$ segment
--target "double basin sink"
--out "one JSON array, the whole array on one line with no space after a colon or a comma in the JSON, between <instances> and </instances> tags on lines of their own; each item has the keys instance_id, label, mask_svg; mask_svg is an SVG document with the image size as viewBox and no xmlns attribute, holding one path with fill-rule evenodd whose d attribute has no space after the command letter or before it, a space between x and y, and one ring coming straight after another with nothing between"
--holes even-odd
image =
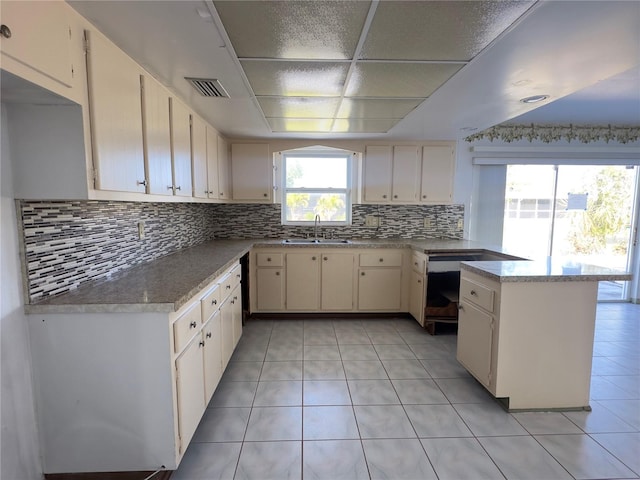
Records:
<instances>
[{"instance_id":1,"label":"double basin sink","mask_svg":"<svg viewBox=\"0 0 640 480\"><path fill-rule=\"evenodd\" d=\"M286 239L281 242L284 244L301 244L306 245L306 244L310 245L325 244L350 244L352 240L344 239L315 239L293 238L289 238L291 239Z\"/></svg>"}]
</instances>

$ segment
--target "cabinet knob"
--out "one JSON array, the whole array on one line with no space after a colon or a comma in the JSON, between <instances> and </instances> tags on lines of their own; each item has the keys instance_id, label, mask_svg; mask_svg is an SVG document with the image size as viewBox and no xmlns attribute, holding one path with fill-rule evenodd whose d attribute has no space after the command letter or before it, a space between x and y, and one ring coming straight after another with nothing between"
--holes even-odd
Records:
<instances>
[{"instance_id":1,"label":"cabinet knob","mask_svg":"<svg viewBox=\"0 0 640 480\"><path fill-rule=\"evenodd\" d=\"M477 296L477 294L475 290L471 290L470 293L471 295L476 296Z\"/></svg>"},{"instance_id":2,"label":"cabinet knob","mask_svg":"<svg viewBox=\"0 0 640 480\"><path fill-rule=\"evenodd\" d=\"M392 196L397 199L398 197L397 193L396 195Z\"/></svg>"},{"instance_id":3,"label":"cabinet knob","mask_svg":"<svg viewBox=\"0 0 640 480\"><path fill-rule=\"evenodd\" d=\"M146 178L145 180L140 181L136 181L136 184L139 185L146 186L147 184Z\"/></svg>"},{"instance_id":4,"label":"cabinet knob","mask_svg":"<svg viewBox=\"0 0 640 480\"><path fill-rule=\"evenodd\" d=\"M200 341L199 344L200 347L204 347L205 343L204 341Z\"/></svg>"},{"instance_id":5,"label":"cabinet knob","mask_svg":"<svg viewBox=\"0 0 640 480\"><path fill-rule=\"evenodd\" d=\"M236 278L241 278L241 275L240 274L236 274Z\"/></svg>"},{"instance_id":6,"label":"cabinet knob","mask_svg":"<svg viewBox=\"0 0 640 480\"><path fill-rule=\"evenodd\" d=\"M459 310L463 311L464 309L463 305L461 304L458 305L458 310Z\"/></svg>"},{"instance_id":7,"label":"cabinet knob","mask_svg":"<svg viewBox=\"0 0 640 480\"><path fill-rule=\"evenodd\" d=\"M223 191L222 193L221 191L219 194L220 197L223 197L224 195Z\"/></svg>"},{"instance_id":8,"label":"cabinet knob","mask_svg":"<svg viewBox=\"0 0 640 480\"><path fill-rule=\"evenodd\" d=\"M428 197L426 195L422 195L422 198L425 199Z\"/></svg>"},{"instance_id":9,"label":"cabinet knob","mask_svg":"<svg viewBox=\"0 0 640 480\"><path fill-rule=\"evenodd\" d=\"M10 29L7 25L3 24L0 27L0 35L5 38L11 38L12 34L11 30Z\"/></svg>"},{"instance_id":10,"label":"cabinet knob","mask_svg":"<svg viewBox=\"0 0 640 480\"><path fill-rule=\"evenodd\" d=\"M312 261L315 261L316 259L316 258L314 255L312 258Z\"/></svg>"},{"instance_id":11,"label":"cabinet knob","mask_svg":"<svg viewBox=\"0 0 640 480\"><path fill-rule=\"evenodd\" d=\"M239 298L236 296L234 296L234 300L237 300Z\"/></svg>"},{"instance_id":12,"label":"cabinet knob","mask_svg":"<svg viewBox=\"0 0 640 480\"><path fill-rule=\"evenodd\" d=\"M195 328L197 327L197 323L195 321L190 323L190 328Z\"/></svg>"},{"instance_id":13,"label":"cabinet knob","mask_svg":"<svg viewBox=\"0 0 640 480\"><path fill-rule=\"evenodd\" d=\"M325 256L323 259L326 261L328 260L328 257Z\"/></svg>"},{"instance_id":14,"label":"cabinet knob","mask_svg":"<svg viewBox=\"0 0 640 480\"><path fill-rule=\"evenodd\" d=\"M207 195L214 192L207 190L206 190L204 192L205 195Z\"/></svg>"},{"instance_id":15,"label":"cabinet knob","mask_svg":"<svg viewBox=\"0 0 640 480\"><path fill-rule=\"evenodd\" d=\"M267 260L267 262L271 262L271 257L268 257Z\"/></svg>"},{"instance_id":16,"label":"cabinet knob","mask_svg":"<svg viewBox=\"0 0 640 480\"><path fill-rule=\"evenodd\" d=\"M387 195L385 194L381 196L383 197L382 198L386 199L387 197Z\"/></svg>"},{"instance_id":17,"label":"cabinet knob","mask_svg":"<svg viewBox=\"0 0 640 480\"><path fill-rule=\"evenodd\" d=\"M383 258L380 258L379 261L380 262L382 263L384 261Z\"/></svg>"},{"instance_id":18,"label":"cabinet knob","mask_svg":"<svg viewBox=\"0 0 640 480\"><path fill-rule=\"evenodd\" d=\"M274 275L279 276L280 274L280 272L278 271L274 273L276 274Z\"/></svg>"},{"instance_id":19,"label":"cabinet knob","mask_svg":"<svg viewBox=\"0 0 640 480\"><path fill-rule=\"evenodd\" d=\"M217 305L217 301L218 300L214 299L211 301L211 305Z\"/></svg>"},{"instance_id":20,"label":"cabinet knob","mask_svg":"<svg viewBox=\"0 0 640 480\"><path fill-rule=\"evenodd\" d=\"M417 266L418 266L418 262L414 262L414 265Z\"/></svg>"},{"instance_id":21,"label":"cabinet knob","mask_svg":"<svg viewBox=\"0 0 640 480\"><path fill-rule=\"evenodd\" d=\"M206 335L206 338L210 338L212 337L212 333L210 332L209 331Z\"/></svg>"},{"instance_id":22,"label":"cabinet knob","mask_svg":"<svg viewBox=\"0 0 640 480\"><path fill-rule=\"evenodd\" d=\"M265 193L264 192L263 197L268 197L268 195L269 194Z\"/></svg>"},{"instance_id":23,"label":"cabinet knob","mask_svg":"<svg viewBox=\"0 0 640 480\"><path fill-rule=\"evenodd\" d=\"M420 279L417 281L418 284L422 283Z\"/></svg>"},{"instance_id":24,"label":"cabinet knob","mask_svg":"<svg viewBox=\"0 0 640 480\"><path fill-rule=\"evenodd\" d=\"M361 272L361 276L365 276L365 272Z\"/></svg>"},{"instance_id":25,"label":"cabinet knob","mask_svg":"<svg viewBox=\"0 0 640 480\"><path fill-rule=\"evenodd\" d=\"M176 185L175 190L181 190L181 186L177 186Z\"/></svg>"},{"instance_id":26,"label":"cabinet knob","mask_svg":"<svg viewBox=\"0 0 640 480\"><path fill-rule=\"evenodd\" d=\"M167 186L167 190L173 190L173 186Z\"/></svg>"},{"instance_id":27,"label":"cabinet knob","mask_svg":"<svg viewBox=\"0 0 640 480\"><path fill-rule=\"evenodd\" d=\"M231 289L231 285L226 285L226 289Z\"/></svg>"},{"instance_id":28,"label":"cabinet knob","mask_svg":"<svg viewBox=\"0 0 640 480\"><path fill-rule=\"evenodd\" d=\"M235 304L235 300L232 299L230 302L231 304Z\"/></svg>"}]
</instances>

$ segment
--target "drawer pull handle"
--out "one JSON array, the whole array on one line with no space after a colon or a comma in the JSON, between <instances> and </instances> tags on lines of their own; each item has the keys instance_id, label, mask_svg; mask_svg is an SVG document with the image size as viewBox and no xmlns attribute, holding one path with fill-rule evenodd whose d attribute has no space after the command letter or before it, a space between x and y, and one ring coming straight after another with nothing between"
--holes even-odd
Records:
<instances>
[{"instance_id":1,"label":"drawer pull handle","mask_svg":"<svg viewBox=\"0 0 640 480\"><path fill-rule=\"evenodd\" d=\"M212 337L212 333L210 332L209 331L206 335L206 338L210 338Z\"/></svg>"},{"instance_id":2,"label":"drawer pull handle","mask_svg":"<svg viewBox=\"0 0 640 480\"><path fill-rule=\"evenodd\" d=\"M195 328L197 327L197 323L195 321L190 323L190 328Z\"/></svg>"},{"instance_id":3,"label":"drawer pull handle","mask_svg":"<svg viewBox=\"0 0 640 480\"><path fill-rule=\"evenodd\" d=\"M231 285L226 285L226 289L231 289Z\"/></svg>"},{"instance_id":4,"label":"drawer pull handle","mask_svg":"<svg viewBox=\"0 0 640 480\"><path fill-rule=\"evenodd\" d=\"M471 290L470 293L471 295L476 296L477 296L477 294L475 290Z\"/></svg>"},{"instance_id":5,"label":"drawer pull handle","mask_svg":"<svg viewBox=\"0 0 640 480\"><path fill-rule=\"evenodd\" d=\"M2 24L0 28L0 35L4 38L11 38L12 34L12 33L10 29L7 25Z\"/></svg>"},{"instance_id":6,"label":"drawer pull handle","mask_svg":"<svg viewBox=\"0 0 640 480\"><path fill-rule=\"evenodd\" d=\"M211 305L217 305L217 301L218 300L214 299L211 301Z\"/></svg>"}]
</instances>

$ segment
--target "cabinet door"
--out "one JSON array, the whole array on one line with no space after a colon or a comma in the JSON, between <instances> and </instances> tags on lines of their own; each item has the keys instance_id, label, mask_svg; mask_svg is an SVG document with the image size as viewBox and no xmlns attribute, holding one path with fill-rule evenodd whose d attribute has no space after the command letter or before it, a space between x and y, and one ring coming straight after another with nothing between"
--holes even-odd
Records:
<instances>
[{"instance_id":1,"label":"cabinet door","mask_svg":"<svg viewBox=\"0 0 640 480\"><path fill-rule=\"evenodd\" d=\"M64 2L41 1L37 2L15 1L2 1L2 23L10 29L12 34L10 38L0 37L0 48L2 53L59 82L68 87L72 87L73 70L71 56L71 31L67 15L67 6Z\"/></svg>"},{"instance_id":2,"label":"cabinet door","mask_svg":"<svg viewBox=\"0 0 640 480\"><path fill-rule=\"evenodd\" d=\"M233 310L232 297L228 297L222 304L220 309L221 329L222 360L223 372L226 367L232 355L234 349L233 330Z\"/></svg>"},{"instance_id":3,"label":"cabinet door","mask_svg":"<svg viewBox=\"0 0 640 480\"><path fill-rule=\"evenodd\" d=\"M327 311L348 311L353 310L353 285L354 263L354 254L350 253L328 253L324 252L322 256L321 281L321 309Z\"/></svg>"},{"instance_id":4,"label":"cabinet door","mask_svg":"<svg viewBox=\"0 0 640 480\"><path fill-rule=\"evenodd\" d=\"M426 295L425 284L425 277L423 273L419 273L412 270L411 275L409 297L409 312L418 322L422 326L424 326L424 312Z\"/></svg>"},{"instance_id":5,"label":"cabinet door","mask_svg":"<svg viewBox=\"0 0 640 480\"><path fill-rule=\"evenodd\" d=\"M238 284L233 291L231 295L232 313L232 322L233 344L234 350L237 345L239 341L242 334L242 309L241 288Z\"/></svg>"},{"instance_id":6,"label":"cabinet door","mask_svg":"<svg viewBox=\"0 0 640 480\"><path fill-rule=\"evenodd\" d=\"M491 364L493 329L493 320L491 316L467 302L461 303L458 319L457 350L457 359L482 383L489 388L491 381Z\"/></svg>"},{"instance_id":7,"label":"cabinet door","mask_svg":"<svg viewBox=\"0 0 640 480\"><path fill-rule=\"evenodd\" d=\"M217 140L218 160L218 199L231 199L232 197L230 177L230 171L228 149L228 142L219 135Z\"/></svg>"},{"instance_id":8,"label":"cabinet door","mask_svg":"<svg viewBox=\"0 0 640 480\"><path fill-rule=\"evenodd\" d=\"M185 451L205 410L204 372L203 361L203 351L204 343L199 335L191 343L180 357L176 360L178 413L178 425L180 440L180 452Z\"/></svg>"},{"instance_id":9,"label":"cabinet door","mask_svg":"<svg viewBox=\"0 0 640 480\"><path fill-rule=\"evenodd\" d=\"M284 269L280 268L258 268L256 271L256 306L259 311L267 312L272 311L279 311L284 309L284 294L285 290L284 279Z\"/></svg>"},{"instance_id":10,"label":"cabinet door","mask_svg":"<svg viewBox=\"0 0 640 480\"><path fill-rule=\"evenodd\" d=\"M191 170L191 163L190 112L181 102L172 97L170 100L171 124L172 166L173 164L173 191L174 195L183 196L191 196L192 191Z\"/></svg>"},{"instance_id":11,"label":"cabinet door","mask_svg":"<svg viewBox=\"0 0 640 480\"><path fill-rule=\"evenodd\" d=\"M315 311L319 309L319 304L320 280L319 276L320 260L320 253L310 252L308 253L287 253L286 258L286 306L287 310L309 311Z\"/></svg>"},{"instance_id":12,"label":"cabinet door","mask_svg":"<svg viewBox=\"0 0 640 480\"><path fill-rule=\"evenodd\" d=\"M169 112L169 94L156 80L147 75L140 75L142 95L143 123L143 139L147 184L147 193L163 195L172 195L172 190L166 187L172 185L171 147Z\"/></svg>"},{"instance_id":13,"label":"cabinet door","mask_svg":"<svg viewBox=\"0 0 640 480\"><path fill-rule=\"evenodd\" d=\"M414 202L417 200L418 186L418 180L420 172L418 150L417 146L393 146L393 153L392 192L392 201L397 202Z\"/></svg>"},{"instance_id":14,"label":"cabinet door","mask_svg":"<svg viewBox=\"0 0 640 480\"><path fill-rule=\"evenodd\" d=\"M449 203L452 201L454 168L454 148L451 146L423 146L422 170L421 183L421 201L432 203Z\"/></svg>"},{"instance_id":15,"label":"cabinet door","mask_svg":"<svg viewBox=\"0 0 640 480\"><path fill-rule=\"evenodd\" d=\"M209 126L206 126L206 147L207 169L207 196L211 199L219 199L219 176L218 169L219 169L218 162L218 139L217 132Z\"/></svg>"},{"instance_id":16,"label":"cabinet door","mask_svg":"<svg viewBox=\"0 0 640 480\"><path fill-rule=\"evenodd\" d=\"M380 310L399 311L401 306L401 268L361 268L359 272L358 283L358 310Z\"/></svg>"},{"instance_id":17,"label":"cabinet door","mask_svg":"<svg viewBox=\"0 0 640 480\"><path fill-rule=\"evenodd\" d=\"M205 404L208 404L219 382L222 375L222 353L221 330L221 315L219 310L217 310L203 328L204 354L204 382Z\"/></svg>"},{"instance_id":18,"label":"cabinet door","mask_svg":"<svg viewBox=\"0 0 640 480\"><path fill-rule=\"evenodd\" d=\"M364 161L364 201L371 202L385 203L390 201L391 197L391 185L392 163L391 146L367 146Z\"/></svg>"},{"instance_id":19,"label":"cabinet door","mask_svg":"<svg viewBox=\"0 0 640 480\"><path fill-rule=\"evenodd\" d=\"M233 198L239 200L254 200L271 201L273 169L272 164L269 154L269 144L232 144L231 149L231 173L233 194Z\"/></svg>"},{"instance_id":20,"label":"cabinet door","mask_svg":"<svg viewBox=\"0 0 640 480\"><path fill-rule=\"evenodd\" d=\"M207 166L208 162L207 153L207 146L206 125L203 120L192 114L191 135L191 152L192 156L191 163L192 174L193 196L197 198L208 198L209 189L208 189Z\"/></svg>"},{"instance_id":21,"label":"cabinet door","mask_svg":"<svg viewBox=\"0 0 640 480\"><path fill-rule=\"evenodd\" d=\"M99 35L86 30L88 45L87 60L93 158L96 175L95 188L102 190L107 190L145 193L145 178L142 133L142 119L140 89L140 75L144 73L135 62L110 42Z\"/></svg>"}]
</instances>

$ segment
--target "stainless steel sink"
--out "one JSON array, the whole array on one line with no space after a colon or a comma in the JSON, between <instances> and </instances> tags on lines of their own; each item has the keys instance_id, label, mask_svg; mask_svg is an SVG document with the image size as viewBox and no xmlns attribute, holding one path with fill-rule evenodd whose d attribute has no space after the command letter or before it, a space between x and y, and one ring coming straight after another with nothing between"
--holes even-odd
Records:
<instances>
[{"instance_id":1,"label":"stainless steel sink","mask_svg":"<svg viewBox=\"0 0 640 480\"><path fill-rule=\"evenodd\" d=\"M350 244L352 240L344 239L313 239L293 238L289 238L291 239L286 239L281 242L284 244L306 244L310 245L327 244Z\"/></svg>"}]
</instances>

